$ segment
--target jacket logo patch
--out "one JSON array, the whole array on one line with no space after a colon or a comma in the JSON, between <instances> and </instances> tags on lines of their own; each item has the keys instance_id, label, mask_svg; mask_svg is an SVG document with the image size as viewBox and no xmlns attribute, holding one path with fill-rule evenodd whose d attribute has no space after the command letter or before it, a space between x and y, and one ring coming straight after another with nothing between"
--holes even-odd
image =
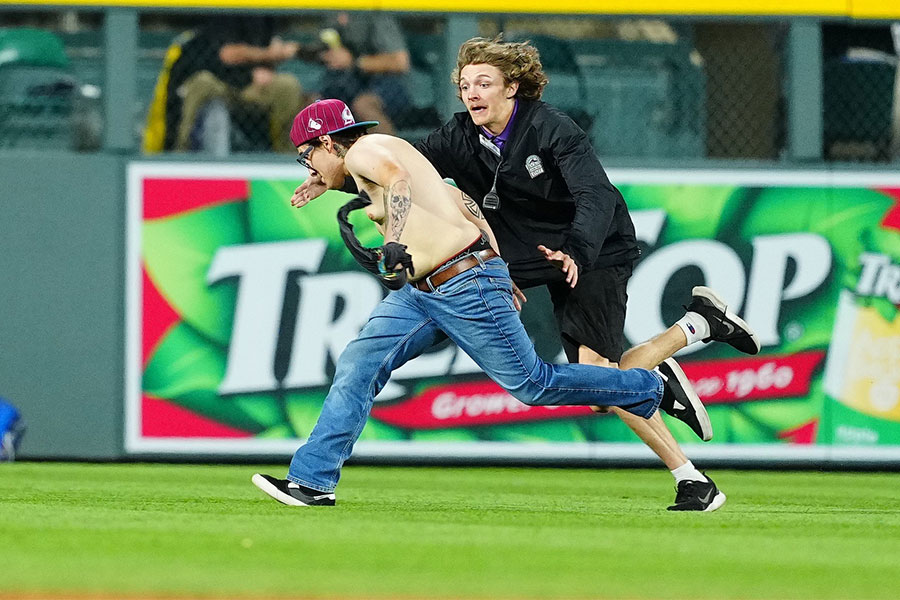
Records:
<instances>
[{"instance_id":1,"label":"jacket logo patch","mask_svg":"<svg viewBox=\"0 0 900 600\"><path fill-rule=\"evenodd\" d=\"M543 164L540 159L537 155L531 155L526 158L525 165L530 177L533 179L544 172Z\"/></svg>"}]
</instances>

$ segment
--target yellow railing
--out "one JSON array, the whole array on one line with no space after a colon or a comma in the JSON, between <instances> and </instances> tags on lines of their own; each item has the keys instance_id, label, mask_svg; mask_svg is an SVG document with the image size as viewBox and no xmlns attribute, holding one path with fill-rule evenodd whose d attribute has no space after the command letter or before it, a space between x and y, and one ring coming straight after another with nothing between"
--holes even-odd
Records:
<instances>
[{"instance_id":1,"label":"yellow railing","mask_svg":"<svg viewBox=\"0 0 900 600\"><path fill-rule=\"evenodd\" d=\"M629 15L792 16L848 17L862 19L900 19L900 3L887 0L757 0L753 3L742 0L558 0L549 4L544 0L496 0L491 3L473 0L307 0L300 2L296 0L0 0L0 3L17 5L171 7L274 9L373 10L417 11L435 12L596 14Z\"/></svg>"}]
</instances>

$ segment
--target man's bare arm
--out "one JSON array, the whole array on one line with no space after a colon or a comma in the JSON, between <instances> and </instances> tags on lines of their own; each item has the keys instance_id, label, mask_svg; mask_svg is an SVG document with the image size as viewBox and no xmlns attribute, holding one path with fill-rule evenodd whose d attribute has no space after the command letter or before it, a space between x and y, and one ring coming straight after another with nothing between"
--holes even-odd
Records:
<instances>
[{"instance_id":1,"label":"man's bare arm","mask_svg":"<svg viewBox=\"0 0 900 600\"><path fill-rule=\"evenodd\" d=\"M385 204L388 226L385 230L385 243L394 242L399 242L408 217L411 205L411 194L409 181L404 179L399 179L385 189Z\"/></svg>"},{"instance_id":2,"label":"man's bare arm","mask_svg":"<svg viewBox=\"0 0 900 600\"><path fill-rule=\"evenodd\" d=\"M356 143L346 156L345 164L351 175L361 177L381 187L384 191L385 224L384 235L384 243L399 242L404 230L411 206L411 175L391 152L375 143L370 143L365 137Z\"/></svg>"},{"instance_id":3,"label":"man's bare arm","mask_svg":"<svg viewBox=\"0 0 900 600\"><path fill-rule=\"evenodd\" d=\"M356 60L356 66L362 71L369 74L386 73L405 73L409 71L410 65L410 60L409 53L405 50L395 52L366 55L359 56Z\"/></svg>"},{"instance_id":4,"label":"man's bare arm","mask_svg":"<svg viewBox=\"0 0 900 600\"><path fill-rule=\"evenodd\" d=\"M286 42L274 37L269 46L263 47L242 43L232 43L226 44L219 50L219 58L225 64L229 65L252 64L268 64L273 65L292 58L296 55L299 45L295 42Z\"/></svg>"}]
</instances>

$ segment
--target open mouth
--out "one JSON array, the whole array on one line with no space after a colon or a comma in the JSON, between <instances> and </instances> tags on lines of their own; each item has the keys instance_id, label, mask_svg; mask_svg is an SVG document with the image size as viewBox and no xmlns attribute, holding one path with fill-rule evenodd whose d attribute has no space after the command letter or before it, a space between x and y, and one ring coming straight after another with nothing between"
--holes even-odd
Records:
<instances>
[{"instance_id":1,"label":"open mouth","mask_svg":"<svg viewBox=\"0 0 900 600\"><path fill-rule=\"evenodd\" d=\"M475 105L470 107L470 111L472 115L482 114L486 112L488 107L479 105Z\"/></svg>"}]
</instances>

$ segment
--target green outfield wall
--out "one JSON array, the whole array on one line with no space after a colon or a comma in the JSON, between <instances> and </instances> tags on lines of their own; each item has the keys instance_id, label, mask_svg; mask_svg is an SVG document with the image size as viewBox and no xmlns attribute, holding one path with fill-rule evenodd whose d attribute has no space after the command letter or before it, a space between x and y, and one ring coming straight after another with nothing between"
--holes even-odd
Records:
<instances>
[{"instance_id":1,"label":"green outfield wall","mask_svg":"<svg viewBox=\"0 0 900 600\"><path fill-rule=\"evenodd\" d=\"M29 428L20 451L23 458L104 459L284 458L290 455L314 423L340 351L385 292L353 263L340 243L330 215L342 200L338 192L303 211L289 209L288 194L305 173L274 157L264 161L141 160L107 155L49 153L0 153L0 393L20 407ZM609 173L630 204L645 254L631 282L627 337L636 344L675 319L692 284L715 286L759 331L764 351L748 358L724 347L702 346L679 358L709 408L717 438L701 445L677 422L672 429L691 455L707 463L829 465L900 465L900 382L895 367L900 345L900 176L890 171L611 168ZM567 407L554 410L522 407L484 377L465 356L448 345L405 367L381 396L355 456L372 460L504 460L654 464L654 457L614 418ZM545 359L561 359L545 297L534 291L525 323ZM361 237L373 245L376 235L359 223Z\"/></svg>"}]
</instances>

